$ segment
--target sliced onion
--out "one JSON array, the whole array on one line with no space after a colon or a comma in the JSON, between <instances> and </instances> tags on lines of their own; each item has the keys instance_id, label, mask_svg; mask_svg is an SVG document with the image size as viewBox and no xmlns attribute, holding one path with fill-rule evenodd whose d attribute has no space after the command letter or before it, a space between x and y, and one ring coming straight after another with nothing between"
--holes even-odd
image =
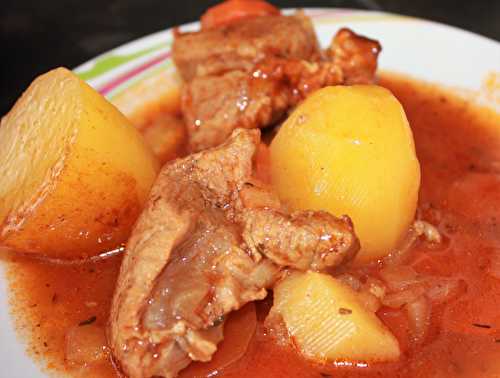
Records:
<instances>
[{"instance_id":1,"label":"sliced onion","mask_svg":"<svg viewBox=\"0 0 500 378\"><path fill-rule=\"evenodd\" d=\"M387 290L385 284L381 281L377 279L372 277L368 277L367 281L364 286L366 287L367 291L376 297L376 298L381 299L385 296Z\"/></svg>"},{"instance_id":2,"label":"sliced onion","mask_svg":"<svg viewBox=\"0 0 500 378\"><path fill-rule=\"evenodd\" d=\"M256 311L254 303L249 303L239 310L230 314L224 326L224 339L218 346L217 352L213 356L211 361L203 363L201 362L194 362L185 369L181 371L180 377L190 378L211 376L226 367L236 362L243 357L255 332L257 322Z\"/></svg>"},{"instance_id":3,"label":"sliced onion","mask_svg":"<svg viewBox=\"0 0 500 378\"><path fill-rule=\"evenodd\" d=\"M425 296L421 296L414 301L409 303L408 303L406 307L408 318L410 334L414 343L418 344L422 343L427 335L430 324L431 314L431 306L428 300Z\"/></svg>"},{"instance_id":4,"label":"sliced onion","mask_svg":"<svg viewBox=\"0 0 500 378\"><path fill-rule=\"evenodd\" d=\"M361 289L362 284L360 280L352 274L345 273L335 277L343 283L349 286L354 290L357 291Z\"/></svg>"},{"instance_id":5,"label":"sliced onion","mask_svg":"<svg viewBox=\"0 0 500 378\"><path fill-rule=\"evenodd\" d=\"M367 291L362 291L358 293L358 298L359 300L367 310L374 313L378 311L381 306L381 300L369 292Z\"/></svg>"},{"instance_id":6,"label":"sliced onion","mask_svg":"<svg viewBox=\"0 0 500 378\"><path fill-rule=\"evenodd\" d=\"M358 297L366 309L372 312L376 312L382 306L381 299L386 295L386 288L384 284L379 280L373 277L368 276L366 281L358 292L359 296Z\"/></svg>"},{"instance_id":7,"label":"sliced onion","mask_svg":"<svg viewBox=\"0 0 500 378\"><path fill-rule=\"evenodd\" d=\"M414 221L413 227L419 236L424 236L425 240L431 243L435 243L437 244L441 243L442 239L441 235L435 226L427 222L422 220Z\"/></svg>"},{"instance_id":8,"label":"sliced onion","mask_svg":"<svg viewBox=\"0 0 500 378\"><path fill-rule=\"evenodd\" d=\"M69 364L84 365L94 363L101 361L108 357L109 351L106 340L104 328L92 324L88 325L77 326L70 328L66 334L65 341L65 359Z\"/></svg>"},{"instance_id":9,"label":"sliced onion","mask_svg":"<svg viewBox=\"0 0 500 378\"><path fill-rule=\"evenodd\" d=\"M385 295L382 300L382 304L388 307L393 308L400 308L405 305L413 302L417 300L421 296L425 293L425 288L419 284L402 291L392 293Z\"/></svg>"},{"instance_id":10,"label":"sliced onion","mask_svg":"<svg viewBox=\"0 0 500 378\"><path fill-rule=\"evenodd\" d=\"M395 291L404 289L409 286L418 283L420 280L417 273L411 266L403 265L394 266L393 264L382 269L379 273L380 277L384 280L390 290Z\"/></svg>"},{"instance_id":11,"label":"sliced onion","mask_svg":"<svg viewBox=\"0 0 500 378\"><path fill-rule=\"evenodd\" d=\"M428 243L438 244L442 242L442 238L437 228L428 222L421 220L417 220L409 229L405 238L401 244L396 250L391 252L384 260L386 265L397 265L403 263L408 260L413 249L412 248L419 237L423 236Z\"/></svg>"},{"instance_id":12,"label":"sliced onion","mask_svg":"<svg viewBox=\"0 0 500 378\"><path fill-rule=\"evenodd\" d=\"M411 254L413 245L417 240L419 236L414 227L410 227L407 234L405 238L401 244L396 250L391 252L385 259L384 257L384 263L387 265L398 265L408 260Z\"/></svg>"},{"instance_id":13,"label":"sliced onion","mask_svg":"<svg viewBox=\"0 0 500 378\"><path fill-rule=\"evenodd\" d=\"M466 284L463 280L457 279L445 279L435 279L431 285L426 292L426 296L434 303L443 303L457 297L466 290Z\"/></svg>"}]
</instances>

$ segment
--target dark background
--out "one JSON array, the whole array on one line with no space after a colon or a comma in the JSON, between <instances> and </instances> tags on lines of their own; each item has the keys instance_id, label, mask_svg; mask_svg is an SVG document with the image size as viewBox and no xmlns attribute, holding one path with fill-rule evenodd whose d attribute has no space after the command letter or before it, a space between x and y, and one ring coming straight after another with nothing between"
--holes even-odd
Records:
<instances>
[{"instance_id":1,"label":"dark background","mask_svg":"<svg viewBox=\"0 0 500 378\"><path fill-rule=\"evenodd\" d=\"M73 67L103 52L133 39L179 24L195 20L209 6L218 1L181 0L7 0L1 0L0 8L0 115L6 113L13 104L15 100L36 76L56 66ZM462 2L455 0L350 0L310 1L306 0L288 1L270 0L279 7L336 7L380 10L425 18L457 26L500 41L500 0L471 0Z\"/></svg>"}]
</instances>

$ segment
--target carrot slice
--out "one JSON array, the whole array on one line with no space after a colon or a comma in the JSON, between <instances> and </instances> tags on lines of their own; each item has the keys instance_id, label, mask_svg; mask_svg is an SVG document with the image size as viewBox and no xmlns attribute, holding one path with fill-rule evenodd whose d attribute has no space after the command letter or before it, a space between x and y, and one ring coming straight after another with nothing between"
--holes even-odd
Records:
<instances>
[{"instance_id":1,"label":"carrot slice","mask_svg":"<svg viewBox=\"0 0 500 378\"><path fill-rule=\"evenodd\" d=\"M201 19L202 29L208 29L226 25L245 18L252 17L270 15L276 15L280 14L280 10L268 2L261 0L228 0L210 8L202 15Z\"/></svg>"}]
</instances>

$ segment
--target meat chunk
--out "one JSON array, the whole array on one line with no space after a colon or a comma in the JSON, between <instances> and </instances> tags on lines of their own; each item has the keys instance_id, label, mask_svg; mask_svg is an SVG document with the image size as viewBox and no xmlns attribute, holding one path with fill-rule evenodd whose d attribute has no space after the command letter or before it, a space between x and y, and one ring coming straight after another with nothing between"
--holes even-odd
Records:
<instances>
[{"instance_id":1,"label":"meat chunk","mask_svg":"<svg viewBox=\"0 0 500 378\"><path fill-rule=\"evenodd\" d=\"M326 212L316 211L309 211L294 213L290 215L268 209L245 209L242 215L244 225L243 238L250 249L255 254L261 251L272 261L281 266L288 266L296 269L321 271L329 267L336 266L354 256L346 256L346 252L353 253L358 251L351 247L357 243L353 234L346 231L350 222L348 217L337 219Z\"/></svg>"},{"instance_id":2,"label":"meat chunk","mask_svg":"<svg viewBox=\"0 0 500 378\"><path fill-rule=\"evenodd\" d=\"M181 101L184 118L189 135L189 147L192 152L215 146L225 141L235 128L260 128L275 122L284 115L289 106L289 93L280 89L279 81L251 78L247 72L241 71L231 71L219 76L207 76L197 77L184 87Z\"/></svg>"},{"instance_id":3,"label":"meat chunk","mask_svg":"<svg viewBox=\"0 0 500 378\"><path fill-rule=\"evenodd\" d=\"M345 84L364 84L372 82L377 68L377 57L381 50L381 46L378 42L359 35L346 28L342 28L333 39L331 45L326 51L327 57L337 65L343 73Z\"/></svg>"},{"instance_id":4,"label":"meat chunk","mask_svg":"<svg viewBox=\"0 0 500 378\"><path fill-rule=\"evenodd\" d=\"M285 115L288 110L296 105L311 93L320 88L331 85L369 83L373 82L377 64L377 58L381 48L378 42L362 37L347 29L341 29L334 38L323 59L317 60L269 55L253 61L251 65L217 74L196 75L184 87L181 100L181 106L190 137L190 150L197 151L218 145L228 138L234 128L263 128L275 123Z\"/></svg>"},{"instance_id":5,"label":"meat chunk","mask_svg":"<svg viewBox=\"0 0 500 378\"><path fill-rule=\"evenodd\" d=\"M223 27L189 33L183 33L176 36L173 46L173 59L183 79L188 82L197 76L218 75L228 71L237 70L250 71L256 61L260 61L267 57L272 56L284 58L313 60L320 55L319 45L310 19L301 12L291 16L272 15L251 18Z\"/></svg>"},{"instance_id":6,"label":"meat chunk","mask_svg":"<svg viewBox=\"0 0 500 378\"><path fill-rule=\"evenodd\" d=\"M322 270L345 262L358 250L359 244L349 219L345 217L339 219L325 212L305 212L287 213L276 198L252 177L252 161L259 142L259 130L237 129L225 143L216 148L194 154L166 165L160 174L152 190L147 206L138 221L127 246L112 304L109 335L113 354L119 366L129 377L173 377L193 360L208 361L216 350L218 342L222 339L224 319L229 312L240 308L248 302L264 298L285 268Z\"/></svg>"}]
</instances>

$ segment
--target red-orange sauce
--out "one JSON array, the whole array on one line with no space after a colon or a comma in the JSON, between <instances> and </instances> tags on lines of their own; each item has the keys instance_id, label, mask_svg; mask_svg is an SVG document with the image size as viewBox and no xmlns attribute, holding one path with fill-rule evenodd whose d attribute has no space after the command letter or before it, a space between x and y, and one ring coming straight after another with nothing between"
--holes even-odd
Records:
<instances>
[{"instance_id":1,"label":"red-orange sauce","mask_svg":"<svg viewBox=\"0 0 500 378\"><path fill-rule=\"evenodd\" d=\"M399 339L403 354L399 362L356 367L313 364L304 360L290 347L278 346L261 323L272 302L270 298L257 305L259 323L255 334L244 357L217 373L222 377L394 377L500 377L500 281L490 274L492 255L500 252L500 182L500 126L498 114L476 108L466 101L436 87L400 77L382 76L381 84L391 90L402 102L413 130L422 172L422 185L419 203L419 215L439 228L446 241L438 250L430 248L424 243L417 244L410 263L421 273L460 278L466 283L466 290L460 297L450 302L433 307L431 329L424 343L414 348L409 341L407 320L400 311L383 308L377 314ZM59 266L37 262L19 257L9 257L7 265L11 308L19 330L27 344L29 352L34 359L44 359L47 370L75 372L75 368L65 365L64 342L67 329L94 317L96 325L105 326L121 258L117 256L104 261L74 266ZM110 361L89 369L86 375L96 377L117 377Z\"/></svg>"}]
</instances>

